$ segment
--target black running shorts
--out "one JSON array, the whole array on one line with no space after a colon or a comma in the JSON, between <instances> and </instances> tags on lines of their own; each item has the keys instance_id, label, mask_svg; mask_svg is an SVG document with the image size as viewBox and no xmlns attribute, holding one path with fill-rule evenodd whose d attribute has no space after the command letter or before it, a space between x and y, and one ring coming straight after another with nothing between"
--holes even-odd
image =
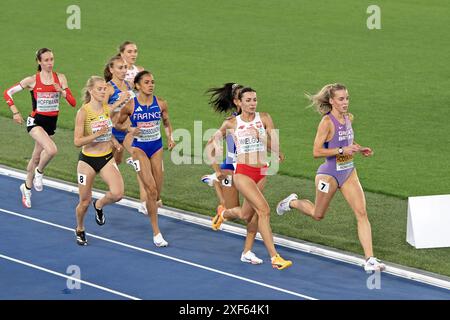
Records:
<instances>
[{"instance_id":1,"label":"black running shorts","mask_svg":"<svg viewBox=\"0 0 450 320\"><path fill-rule=\"evenodd\" d=\"M26 124L27 124L27 131L30 132L33 128L38 126L42 127L49 136L51 136L55 134L57 120L58 116L47 116L39 114L35 114L34 118L30 115L31 116L28 116Z\"/></svg>"},{"instance_id":2,"label":"black running shorts","mask_svg":"<svg viewBox=\"0 0 450 320\"><path fill-rule=\"evenodd\" d=\"M82 152L80 152L79 159L79 161L82 161L86 163L94 169L96 173L100 172L103 167L113 158L113 156L112 152L108 153L107 155L96 157L86 155Z\"/></svg>"}]
</instances>

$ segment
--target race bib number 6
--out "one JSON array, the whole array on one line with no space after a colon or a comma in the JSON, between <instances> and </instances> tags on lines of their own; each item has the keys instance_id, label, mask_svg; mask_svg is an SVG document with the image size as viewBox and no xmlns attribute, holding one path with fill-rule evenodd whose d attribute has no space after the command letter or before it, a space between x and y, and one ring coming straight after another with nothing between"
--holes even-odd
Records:
<instances>
[{"instance_id":1,"label":"race bib number 6","mask_svg":"<svg viewBox=\"0 0 450 320\"><path fill-rule=\"evenodd\" d=\"M231 175L227 175L225 179L222 180L222 186L227 187L231 187L232 185L232 177Z\"/></svg>"}]
</instances>

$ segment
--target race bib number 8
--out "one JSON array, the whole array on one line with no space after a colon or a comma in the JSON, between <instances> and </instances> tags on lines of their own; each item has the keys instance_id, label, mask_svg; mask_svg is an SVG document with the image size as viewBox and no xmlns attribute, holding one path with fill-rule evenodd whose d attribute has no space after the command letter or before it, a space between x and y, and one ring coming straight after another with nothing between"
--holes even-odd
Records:
<instances>
[{"instance_id":1,"label":"race bib number 8","mask_svg":"<svg viewBox=\"0 0 450 320\"><path fill-rule=\"evenodd\" d=\"M78 184L82 185L86 185L87 176L84 174L78 173Z\"/></svg>"}]
</instances>

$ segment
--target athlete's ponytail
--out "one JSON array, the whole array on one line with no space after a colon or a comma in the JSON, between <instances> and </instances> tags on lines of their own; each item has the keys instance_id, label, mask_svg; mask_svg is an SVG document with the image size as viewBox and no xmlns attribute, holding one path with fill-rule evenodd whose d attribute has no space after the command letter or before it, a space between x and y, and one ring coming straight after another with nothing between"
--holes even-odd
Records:
<instances>
[{"instance_id":1,"label":"athlete's ponytail","mask_svg":"<svg viewBox=\"0 0 450 320\"><path fill-rule=\"evenodd\" d=\"M82 96L83 104L86 104L90 102L92 97L89 91L93 89L96 82L100 81L104 82L105 81L102 77L96 76L91 76L88 80L85 86L82 91Z\"/></svg>"},{"instance_id":2,"label":"athlete's ponytail","mask_svg":"<svg viewBox=\"0 0 450 320\"><path fill-rule=\"evenodd\" d=\"M42 53L43 54L47 52L52 52L52 50L47 48L43 48L39 49L36 53L36 62L38 62L38 64L41 60ZM41 66L39 63L38 66L37 70L40 71L42 70Z\"/></svg>"},{"instance_id":3,"label":"athlete's ponytail","mask_svg":"<svg viewBox=\"0 0 450 320\"><path fill-rule=\"evenodd\" d=\"M331 111L333 106L329 103L329 99L334 97L334 93L339 90L348 90L343 84L336 83L334 84L329 84L325 86L317 93L313 95L306 93L306 97L311 101L310 107L315 107L320 114L325 115Z\"/></svg>"},{"instance_id":4,"label":"athlete's ponytail","mask_svg":"<svg viewBox=\"0 0 450 320\"><path fill-rule=\"evenodd\" d=\"M113 76L110 70L114 65L114 62L118 60L123 60L123 59L120 54L117 54L110 59L106 65L104 71L104 79L107 83L108 82L113 78Z\"/></svg>"},{"instance_id":5,"label":"athlete's ponytail","mask_svg":"<svg viewBox=\"0 0 450 320\"><path fill-rule=\"evenodd\" d=\"M221 113L225 113L229 111L234 109L240 112L234 102L236 95L243 87L242 85L235 83L227 83L220 87L211 88L206 91L206 94L210 94L209 104L213 107L215 111Z\"/></svg>"}]
</instances>

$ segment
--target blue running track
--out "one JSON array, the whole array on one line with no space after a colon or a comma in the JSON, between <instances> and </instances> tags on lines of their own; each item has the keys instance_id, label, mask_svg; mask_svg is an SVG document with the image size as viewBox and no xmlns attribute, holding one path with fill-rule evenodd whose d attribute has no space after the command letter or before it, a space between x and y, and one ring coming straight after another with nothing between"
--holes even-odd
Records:
<instances>
[{"instance_id":1,"label":"blue running track","mask_svg":"<svg viewBox=\"0 0 450 320\"><path fill-rule=\"evenodd\" d=\"M441 299L450 300L450 290L445 289L402 278L386 273L381 274L380 289L368 289L367 282L371 275L365 273L362 267L280 246L276 248L282 256L295 262L291 268L280 271L272 268L262 241L256 241L253 251L265 261L262 265L251 265L240 262L240 255L243 245L243 237L222 231L214 232L210 228L160 215L160 228L169 244L168 248L157 248L153 245L151 227L148 217L138 213L136 209L115 205L105 207L106 224L100 227L95 223L92 205L86 218L86 227L88 246L77 246L74 233L75 210L79 197L75 194L47 187L41 192L32 191L32 209L27 209L22 206L19 188L22 180L0 175L0 299L141 299L164 300L273 300L316 299ZM67 278L73 274L73 268L80 271L81 284ZM79 284L79 289L72 285Z\"/></svg>"}]
</instances>

